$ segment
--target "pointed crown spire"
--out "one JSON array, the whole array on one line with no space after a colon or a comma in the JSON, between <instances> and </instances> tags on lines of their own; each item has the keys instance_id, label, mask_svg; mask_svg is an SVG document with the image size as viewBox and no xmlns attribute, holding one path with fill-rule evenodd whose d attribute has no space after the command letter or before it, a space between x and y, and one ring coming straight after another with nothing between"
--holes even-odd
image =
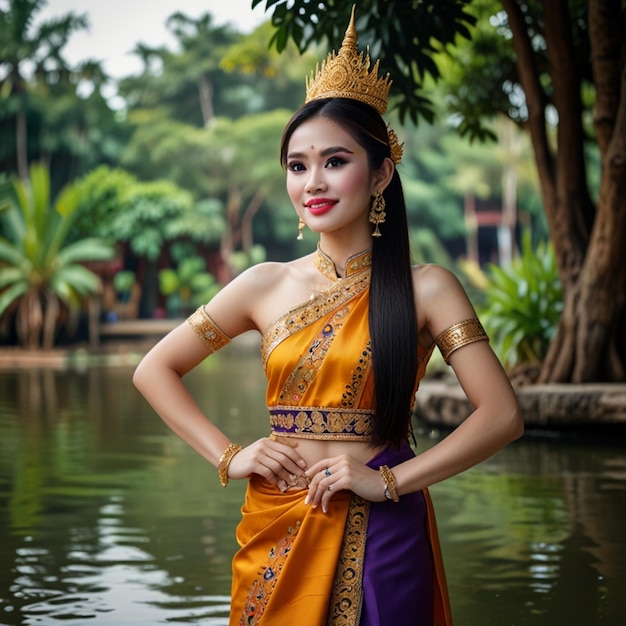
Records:
<instances>
[{"instance_id":1,"label":"pointed crown spire","mask_svg":"<svg viewBox=\"0 0 626 626\"><path fill-rule=\"evenodd\" d=\"M348 98L358 100L372 106L381 116L387 110L389 90L392 82L387 73L384 77L378 78L379 59L369 72L370 58L369 53L358 53L357 46L358 42L355 24L355 5L353 5L350 22L345 34L342 45L338 53L331 52L322 64L321 69L317 65L315 71L306 81L306 103L323 98Z\"/></svg>"}]
</instances>

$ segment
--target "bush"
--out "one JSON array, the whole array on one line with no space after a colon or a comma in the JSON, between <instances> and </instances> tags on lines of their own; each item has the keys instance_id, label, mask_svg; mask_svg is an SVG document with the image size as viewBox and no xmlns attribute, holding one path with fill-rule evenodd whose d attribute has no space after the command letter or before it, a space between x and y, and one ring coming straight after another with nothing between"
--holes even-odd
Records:
<instances>
[{"instance_id":1,"label":"bush","mask_svg":"<svg viewBox=\"0 0 626 626\"><path fill-rule=\"evenodd\" d=\"M529 233L523 233L521 256L515 259L508 267L502 268L492 264L488 266L489 283L485 291L485 308L480 315L492 341L492 345L505 367L510 368L523 363L538 363L542 361L555 334L563 307L562 291L553 250L551 243L540 243L534 250Z\"/></svg>"}]
</instances>

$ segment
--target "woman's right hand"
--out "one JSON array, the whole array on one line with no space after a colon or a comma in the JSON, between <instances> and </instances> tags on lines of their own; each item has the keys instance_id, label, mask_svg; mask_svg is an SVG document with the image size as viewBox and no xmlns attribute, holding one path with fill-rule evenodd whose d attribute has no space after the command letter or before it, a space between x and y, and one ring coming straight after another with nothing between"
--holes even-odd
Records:
<instances>
[{"instance_id":1,"label":"woman's right hand","mask_svg":"<svg viewBox=\"0 0 626 626\"><path fill-rule=\"evenodd\" d=\"M257 474L276 486L282 491L302 483L304 473L307 468L306 462L296 451L292 446L271 438L262 438L243 449L233 456L228 469L228 477L232 479L243 479L248 477L252 474Z\"/></svg>"}]
</instances>

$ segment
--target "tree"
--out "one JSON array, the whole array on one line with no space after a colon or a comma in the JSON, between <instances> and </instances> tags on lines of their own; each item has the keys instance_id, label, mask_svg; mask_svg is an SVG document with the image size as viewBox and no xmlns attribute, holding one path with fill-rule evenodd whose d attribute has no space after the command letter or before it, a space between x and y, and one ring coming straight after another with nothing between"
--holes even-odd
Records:
<instances>
[{"instance_id":1,"label":"tree","mask_svg":"<svg viewBox=\"0 0 626 626\"><path fill-rule=\"evenodd\" d=\"M543 197L564 292L564 309L558 331L542 369L541 380L548 381L590 382L600 380L618 381L626 379L626 346L624 294L626 287L626 265L622 256L626 245L626 7L618 0L590 0L588 4L588 31L582 45L590 47L591 66L580 63L579 16L565 1L545 3L543 7L543 30L551 80L551 93L541 84L546 72L539 69L532 45L532 31L524 15L524 7L511 0L504 0L518 61L518 72L528 107L528 127L534 148ZM588 187L585 155L584 94L589 78L593 79L595 94L593 126L602 164L602 175L596 201L592 200ZM559 117L555 150L551 149L546 122L546 101L551 103ZM585 78L584 70L592 72Z\"/></svg>"},{"instance_id":2,"label":"tree","mask_svg":"<svg viewBox=\"0 0 626 626\"><path fill-rule=\"evenodd\" d=\"M466 60L457 55L460 70L453 101L461 130L475 138L487 138L495 133L481 122L488 116L506 114L528 132L533 147L543 203L551 235L564 294L564 306L558 331L543 363L540 381L562 382L620 381L626 379L626 310L625 306L626 274L623 251L626 247L626 7L621 0L553 0L539 3L533 0L476 0L470 4L480 16ZM436 78L440 75L435 56L454 41L454 34L467 36L475 19L468 16L470 2L408 2L370 0L359 5L358 27L361 47L369 44L374 58L383 53L382 69L392 72L400 112L431 116L420 97L419 90L425 72ZM338 33L347 22L347 8L330 2L294 1L288 11L286 2L266 2L274 8L273 22L278 28L274 39L280 47L291 35L301 47L327 36L334 48L340 43ZM589 150L594 147L600 155L601 177L596 189L590 189ZM410 66L405 62L406 41L422 50Z\"/></svg>"},{"instance_id":3,"label":"tree","mask_svg":"<svg viewBox=\"0 0 626 626\"><path fill-rule=\"evenodd\" d=\"M481 28L467 48L468 53L459 55L459 71L455 78L455 103L467 129L479 128L486 115L506 114L527 132L532 143L540 189L563 287L564 305L559 327L541 368L540 381L564 382L619 381L626 377L626 333L622 331L626 317L623 294L626 287L626 270L621 256L626 242L626 58L626 7L617 0L604 2L576 0L540 3L506 0L502 2L476 2L486 25L490 17L491 29ZM460 92L467 83L479 86L471 100L460 96ZM598 180L593 179L597 160L600 164Z\"/></svg>"},{"instance_id":4,"label":"tree","mask_svg":"<svg viewBox=\"0 0 626 626\"><path fill-rule=\"evenodd\" d=\"M85 28L87 24L85 16L80 16L70 13L60 18L48 21L33 29L33 19L45 4L45 0L8 0L8 8L0 8L0 92L7 93L12 100L15 113L15 140L18 176L25 181L28 175L27 104L28 93L24 67L27 63L34 65L36 75L43 76L55 73L64 73L69 70L62 56L62 50L71 34L78 29Z\"/></svg>"},{"instance_id":5,"label":"tree","mask_svg":"<svg viewBox=\"0 0 626 626\"><path fill-rule=\"evenodd\" d=\"M154 48L139 44L134 51L142 60L145 68L140 76L125 78L120 85L120 91L126 98L131 111L158 107L170 119L200 126L209 126L216 115L224 114L233 103L229 103L224 97L229 88L241 87L241 77L232 77L220 67L220 61L230 47L237 40L237 35L230 26L215 26L211 15L206 13L195 20L178 11L167 19L167 27L178 42L177 50L173 51L165 47Z\"/></svg>"},{"instance_id":6,"label":"tree","mask_svg":"<svg viewBox=\"0 0 626 626\"><path fill-rule=\"evenodd\" d=\"M29 182L17 180L3 183L0 189L0 214L7 237L0 237L0 317L15 313L18 334L23 344L32 350L42 346L47 349L52 347L62 303L71 308L79 307L82 297L98 292L100 286L99 278L81 263L88 261L109 260L114 254L114 249L98 239L87 238L67 244L66 239L75 217L80 198L77 186L67 186L50 206L50 180L48 170L40 165L33 165L30 170Z\"/></svg>"},{"instance_id":7,"label":"tree","mask_svg":"<svg viewBox=\"0 0 626 626\"><path fill-rule=\"evenodd\" d=\"M284 189L284 175L279 164L279 139L290 113L282 110L247 116L234 120L223 117L216 118L210 128L199 128L186 124L164 120L138 127L125 155L125 165L147 177L151 170L161 172L182 187L190 191L195 198L218 198L223 205L221 230L212 230L215 239L220 239L220 252L224 267L219 277L223 283L231 279L235 269L227 267L233 252L241 251L248 253L254 244L254 219L273 190ZM273 197L273 209L277 205Z\"/></svg>"},{"instance_id":8,"label":"tree","mask_svg":"<svg viewBox=\"0 0 626 626\"><path fill-rule=\"evenodd\" d=\"M286 47L282 54L267 44L272 34L273 27L268 21L257 27L253 32L238 39L229 47L220 61L220 67L229 73L237 72L237 76L245 79L249 85L247 97L248 113L260 112L280 108L295 110L304 100L304 85L303 76L314 67L319 55L314 51L300 55L292 42L287 42Z\"/></svg>"},{"instance_id":9,"label":"tree","mask_svg":"<svg viewBox=\"0 0 626 626\"><path fill-rule=\"evenodd\" d=\"M139 260L137 275L142 287L142 312L146 315L152 315L157 306L158 292L158 263L165 258L170 245L177 241L189 241L193 246L206 248L208 243L217 245L224 229L224 224L220 204L209 200L195 201L191 193L168 180L140 181L127 171L101 166L91 172L76 183L81 192L79 215L72 236L79 238L94 232L106 241L117 246L121 256L129 254Z\"/></svg>"}]
</instances>

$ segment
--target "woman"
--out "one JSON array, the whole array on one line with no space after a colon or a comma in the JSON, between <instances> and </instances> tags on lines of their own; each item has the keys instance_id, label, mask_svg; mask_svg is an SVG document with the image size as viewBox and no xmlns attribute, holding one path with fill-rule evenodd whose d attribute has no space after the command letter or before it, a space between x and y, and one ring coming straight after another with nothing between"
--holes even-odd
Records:
<instances>
[{"instance_id":1,"label":"woman","mask_svg":"<svg viewBox=\"0 0 626 626\"><path fill-rule=\"evenodd\" d=\"M523 427L515 395L460 284L451 273L435 265L411 267L404 197L396 167L402 150L382 119L391 83L357 53L354 13L342 47L307 84L307 103L293 116L284 133L280 159L286 170L287 189L298 216L300 233L305 226L320 235L317 252L287 263L264 263L245 271L159 343L144 358L133 377L136 385L163 419L184 440L218 468L220 480L249 479L237 537L240 548L233 561L233 585L230 624L260 624L274 626L338 624L406 626L452 624L428 486L475 465L521 435ZM252 329L262 333L261 355L268 379L267 398L272 434L242 449L207 419L183 385L182 376L237 335ZM408 442L414 395L434 346L439 346L475 409L465 422L438 444L416 456Z\"/></svg>"}]
</instances>

